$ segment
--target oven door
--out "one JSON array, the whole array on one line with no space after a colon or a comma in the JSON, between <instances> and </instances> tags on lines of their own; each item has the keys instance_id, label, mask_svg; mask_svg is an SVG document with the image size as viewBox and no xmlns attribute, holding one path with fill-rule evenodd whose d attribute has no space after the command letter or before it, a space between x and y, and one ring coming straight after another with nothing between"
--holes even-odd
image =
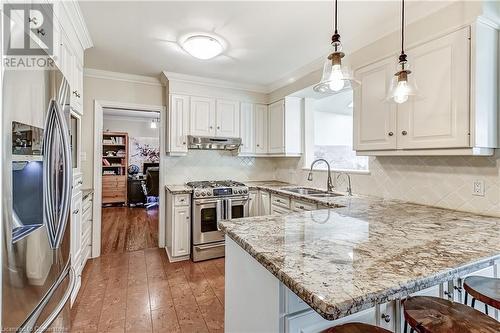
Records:
<instances>
[{"instance_id":1,"label":"oven door","mask_svg":"<svg viewBox=\"0 0 500 333\"><path fill-rule=\"evenodd\" d=\"M224 199L216 198L212 199L195 199L193 203L193 244L202 244L224 240L224 236L218 227L218 221L224 218L225 214Z\"/></svg>"},{"instance_id":2,"label":"oven door","mask_svg":"<svg viewBox=\"0 0 500 333\"><path fill-rule=\"evenodd\" d=\"M225 219L235 219L239 218L248 217L249 213L249 200L248 196L239 196L241 197L236 197L225 199Z\"/></svg>"}]
</instances>

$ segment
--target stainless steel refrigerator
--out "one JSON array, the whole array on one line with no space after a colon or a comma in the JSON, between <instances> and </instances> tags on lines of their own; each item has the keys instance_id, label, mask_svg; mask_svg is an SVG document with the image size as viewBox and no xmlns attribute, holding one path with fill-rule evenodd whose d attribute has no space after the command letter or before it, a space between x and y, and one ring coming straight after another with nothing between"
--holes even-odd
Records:
<instances>
[{"instance_id":1,"label":"stainless steel refrigerator","mask_svg":"<svg viewBox=\"0 0 500 333\"><path fill-rule=\"evenodd\" d=\"M50 330L63 332L69 330L69 301L74 282L74 274L71 268L70 255L70 212L72 184L72 173L70 135L68 127L70 115L69 104L70 87L59 70L5 70L3 74L2 90L2 216L1 239L2 248L1 325L3 330L29 332Z\"/></svg>"}]
</instances>

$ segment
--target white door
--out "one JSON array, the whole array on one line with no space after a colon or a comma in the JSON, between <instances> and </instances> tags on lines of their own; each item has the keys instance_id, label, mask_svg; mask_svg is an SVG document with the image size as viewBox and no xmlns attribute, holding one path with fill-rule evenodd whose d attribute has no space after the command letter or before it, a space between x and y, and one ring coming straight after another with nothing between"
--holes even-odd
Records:
<instances>
[{"instance_id":1,"label":"white door","mask_svg":"<svg viewBox=\"0 0 500 333\"><path fill-rule=\"evenodd\" d=\"M251 217L255 216L259 216L259 207L258 202L259 204L258 195L258 191L250 191L249 194L249 216Z\"/></svg>"},{"instance_id":2,"label":"white door","mask_svg":"<svg viewBox=\"0 0 500 333\"><path fill-rule=\"evenodd\" d=\"M190 254L190 225L191 221L190 212L190 206L184 206L182 207L174 207L174 226L173 249L173 256L179 256L186 255Z\"/></svg>"},{"instance_id":3,"label":"white door","mask_svg":"<svg viewBox=\"0 0 500 333\"><path fill-rule=\"evenodd\" d=\"M284 99L274 103L269 106L269 110L268 139L268 149L269 153L274 154L285 153L285 137L284 139L285 114Z\"/></svg>"},{"instance_id":4,"label":"white door","mask_svg":"<svg viewBox=\"0 0 500 333\"><path fill-rule=\"evenodd\" d=\"M470 31L468 27L419 46L408 51L408 57L414 77L418 86L418 96L413 100L398 106L398 149L455 148L470 147L470 120L469 90L470 54Z\"/></svg>"},{"instance_id":5,"label":"white door","mask_svg":"<svg viewBox=\"0 0 500 333\"><path fill-rule=\"evenodd\" d=\"M240 137L240 130L239 132L240 124L240 103L236 101L232 101L228 100L218 99L216 102L216 136L221 137Z\"/></svg>"},{"instance_id":6,"label":"white door","mask_svg":"<svg viewBox=\"0 0 500 333\"><path fill-rule=\"evenodd\" d=\"M394 59L386 59L363 68L356 72L356 76L361 82L361 86L354 90L354 96L353 119L354 124L353 143L354 150L358 151L379 150L387 150L396 149L396 105L385 100L389 89L389 83L396 70Z\"/></svg>"},{"instance_id":7,"label":"white door","mask_svg":"<svg viewBox=\"0 0 500 333\"><path fill-rule=\"evenodd\" d=\"M190 134L200 136L215 136L215 99L210 98L191 96L190 101Z\"/></svg>"},{"instance_id":8,"label":"white door","mask_svg":"<svg viewBox=\"0 0 500 333\"><path fill-rule=\"evenodd\" d=\"M255 154L255 118L254 105L251 103L243 102L241 103L240 118L240 133L242 141L240 149L240 153L245 154Z\"/></svg>"},{"instance_id":9,"label":"white door","mask_svg":"<svg viewBox=\"0 0 500 333\"><path fill-rule=\"evenodd\" d=\"M268 154L268 106L261 104L256 104L255 107L255 154Z\"/></svg>"},{"instance_id":10,"label":"white door","mask_svg":"<svg viewBox=\"0 0 500 333\"><path fill-rule=\"evenodd\" d=\"M168 137L169 142L168 145L169 152L187 152L187 135L189 132L189 96L179 95L171 95L170 108L169 112Z\"/></svg>"}]
</instances>

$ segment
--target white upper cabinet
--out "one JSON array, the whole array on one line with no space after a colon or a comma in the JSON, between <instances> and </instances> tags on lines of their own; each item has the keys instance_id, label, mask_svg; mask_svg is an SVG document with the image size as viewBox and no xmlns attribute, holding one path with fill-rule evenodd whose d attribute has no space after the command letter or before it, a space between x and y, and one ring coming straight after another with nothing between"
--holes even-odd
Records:
<instances>
[{"instance_id":1,"label":"white upper cabinet","mask_svg":"<svg viewBox=\"0 0 500 333\"><path fill-rule=\"evenodd\" d=\"M215 99L211 98L191 96L190 109L190 134L198 136L215 136L216 129L215 128L215 120L216 116L215 107Z\"/></svg>"},{"instance_id":2,"label":"white upper cabinet","mask_svg":"<svg viewBox=\"0 0 500 333\"><path fill-rule=\"evenodd\" d=\"M255 140L255 153L258 155L268 154L268 118L269 110L267 105L259 104L255 104L255 128L254 132Z\"/></svg>"},{"instance_id":3,"label":"white upper cabinet","mask_svg":"<svg viewBox=\"0 0 500 333\"><path fill-rule=\"evenodd\" d=\"M491 155L498 145L498 30L486 24L478 21L469 26L420 44L408 50L408 57L418 89L418 96L402 104L392 104L384 101L387 92L389 79L394 73L396 56L375 63L357 70L356 75L361 81L361 87L354 92L354 147L358 155Z\"/></svg>"},{"instance_id":4,"label":"white upper cabinet","mask_svg":"<svg viewBox=\"0 0 500 333\"><path fill-rule=\"evenodd\" d=\"M385 100L388 93L389 85L389 81L393 74L394 70L394 62L390 59L388 59L366 67L356 72L356 76L361 82L361 88L354 90L354 112L353 116L354 122L354 141L353 146L355 150L381 150L396 149L396 105L389 103Z\"/></svg>"},{"instance_id":5,"label":"white upper cabinet","mask_svg":"<svg viewBox=\"0 0 500 333\"><path fill-rule=\"evenodd\" d=\"M242 141L240 149L240 154L249 154L251 155L255 153L255 108L254 104L246 102L241 102L240 119L240 132Z\"/></svg>"},{"instance_id":6,"label":"white upper cabinet","mask_svg":"<svg viewBox=\"0 0 500 333\"><path fill-rule=\"evenodd\" d=\"M455 148L470 147L469 94L470 80L469 76L470 66L469 54L470 50L470 29L468 27L429 42L410 50L408 56L412 64L412 72L418 85L419 97L398 106L398 149Z\"/></svg>"},{"instance_id":7,"label":"white upper cabinet","mask_svg":"<svg viewBox=\"0 0 500 333\"><path fill-rule=\"evenodd\" d=\"M168 114L168 124L169 124L167 133L167 153L173 154L180 153L187 153L187 136L189 132L189 106L190 100L189 96L181 95L170 95L170 104Z\"/></svg>"},{"instance_id":8,"label":"white upper cabinet","mask_svg":"<svg viewBox=\"0 0 500 333\"><path fill-rule=\"evenodd\" d=\"M297 156L301 154L302 150L302 114L301 99L297 97L287 97L283 100L277 101L269 106L268 137L268 152L273 155L288 156Z\"/></svg>"},{"instance_id":9,"label":"white upper cabinet","mask_svg":"<svg viewBox=\"0 0 500 333\"><path fill-rule=\"evenodd\" d=\"M217 99L216 104L216 129L215 133L217 137L240 137L240 103L236 101L227 100L221 99Z\"/></svg>"}]
</instances>

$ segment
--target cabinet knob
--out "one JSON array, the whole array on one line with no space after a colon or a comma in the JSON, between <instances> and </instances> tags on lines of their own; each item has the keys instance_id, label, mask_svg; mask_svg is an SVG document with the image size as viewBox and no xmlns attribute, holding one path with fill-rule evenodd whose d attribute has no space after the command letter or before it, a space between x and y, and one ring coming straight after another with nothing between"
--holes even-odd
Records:
<instances>
[{"instance_id":1,"label":"cabinet knob","mask_svg":"<svg viewBox=\"0 0 500 333\"><path fill-rule=\"evenodd\" d=\"M210 126L209 129L213 129L213 126Z\"/></svg>"},{"instance_id":2,"label":"cabinet knob","mask_svg":"<svg viewBox=\"0 0 500 333\"><path fill-rule=\"evenodd\" d=\"M407 131L403 130L402 133L403 137L404 136L408 134Z\"/></svg>"},{"instance_id":3,"label":"cabinet knob","mask_svg":"<svg viewBox=\"0 0 500 333\"><path fill-rule=\"evenodd\" d=\"M186 142L183 142L183 145L186 145Z\"/></svg>"},{"instance_id":4,"label":"cabinet knob","mask_svg":"<svg viewBox=\"0 0 500 333\"><path fill-rule=\"evenodd\" d=\"M299 206L300 209L304 209L304 206L300 205L302 206Z\"/></svg>"},{"instance_id":5,"label":"cabinet knob","mask_svg":"<svg viewBox=\"0 0 500 333\"><path fill-rule=\"evenodd\" d=\"M258 144L255 146L260 147L260 145Z\"/></svg>"},{"instance_id":6,"label":"cabinet knob","mask_svg":"<svg viewBox=\"0 0 500 333\"><path fill-rule=\"evenodd\" d=\"M217 129L220 129L220 126L217 126Z\"/></svg>"},{"instance_id":7,"label":"cabinet knob","mask_svg":"<svg viewBox=\"0 0 500 333\"><path fill-rule=\"evenodd\" d=\"M389 136L393 136L395 134L393 132L389 132L388 134Z\"/></svg>"},{"instance_id":8,"label":"cabinet knob","mask_svg":"<svg viewBox=\"0 0 500 333\"><path fill-rule=\"evenodd\" d=\"M188 216L186 216L186 219L190 219L190 217Z\"/></svg>"},{"instance_id":9,"label":"cabinet knob","mask_svg":"<svg viewBox=\"0 0 500 333\"><path fill-rule=\"evenodd\" d=\"M388 323L391 321L391 316L387 314L382 314L382 320L383 318L385 322Z\"/></svg>"}]
</instances>

